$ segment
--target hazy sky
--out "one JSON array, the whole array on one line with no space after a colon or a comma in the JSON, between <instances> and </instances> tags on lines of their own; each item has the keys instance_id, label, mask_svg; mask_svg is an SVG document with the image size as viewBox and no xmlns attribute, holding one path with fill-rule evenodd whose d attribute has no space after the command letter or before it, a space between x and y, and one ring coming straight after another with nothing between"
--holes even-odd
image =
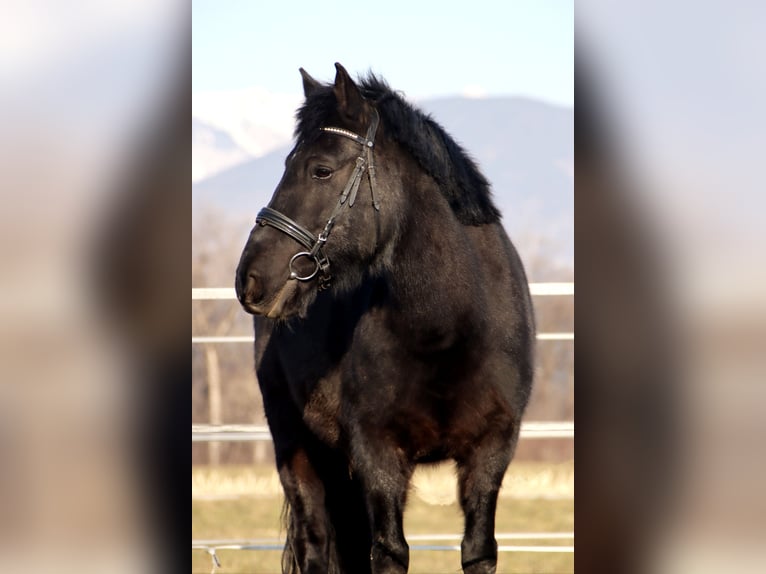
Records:
<instances>
[{"instance_id":1,"label":"hazy sky","mask_svg":"<svg viewBox=\"0 0 766 574\"><path fill-rule=\"evenodd\" d=\"M393 88L403 90L409 97L420 98L468 93L474 95L524 95L567 106L573 106L573 0L479 0L447 1L387 0L383 2L339 0L288 1L193 0L193 91L232 90L258 85L275 92L300 93L301 83L297 68L302 66L318 79L328 81L334 77L333 63L338 60L353 74L371 69L386 78Z\"/></svg>"}]
</instances>

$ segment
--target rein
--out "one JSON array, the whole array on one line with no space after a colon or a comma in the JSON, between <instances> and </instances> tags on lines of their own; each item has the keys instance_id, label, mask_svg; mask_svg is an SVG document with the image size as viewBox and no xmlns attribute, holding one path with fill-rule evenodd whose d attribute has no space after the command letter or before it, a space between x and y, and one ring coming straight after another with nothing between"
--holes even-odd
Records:
<instances>
[{"instance_id":1,"label":"rein","mask_svg":"<svg viewBox=\"0 0 766 574\"><path fill-rule=\"evenodd\" d=\"M290 273L288 280L307 282L319 276L319 290L329 287L331 276L329 272L330 262L324 253L323 248L329 237L335 221L348 201L348 208L353 207L364 172L367 171L370 187L373 207L378 212L380 208L376 195L375 170L373 155L374 140L380 118L374 107L372 120L364 137L345 129L336 127L321 127L321 131L349 138L363 146L362 152L356 159L355 167L322 231L315 237L310 231L279 211L266 207L262 208L256 218L256 224L263 226L270 226L286 234L306 248L292 256L288 265ZM314 261L314 269L310 274L301 276L294 267L296 261L302 258L308 258Z\"/></svg>"}]
</instances>

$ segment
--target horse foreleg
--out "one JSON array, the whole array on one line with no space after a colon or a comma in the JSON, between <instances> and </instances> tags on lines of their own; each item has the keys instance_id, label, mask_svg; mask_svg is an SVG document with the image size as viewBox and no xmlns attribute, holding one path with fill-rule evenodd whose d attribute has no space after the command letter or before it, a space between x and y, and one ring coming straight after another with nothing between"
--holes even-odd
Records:
<instances>
[{"instance_id":1,"label":"horse foreleg","mask_svg":"<svg viewBox=\"0 0 766 574\"><path fill-rule=\"evenodd\" d=\"M511 443L496 436L486 438L476 446L468 456L458 461L458 479L460 503L465 517L464 537L461 546L462 567L465 574L494 574L497 566L497 543L495 537L495 517L498 494L505 472L511 460L513 450L518 434L517 430Z\"/></svg>"},{"instance_id":2,"label":"horse foreleg","mask_svg":"<svg viewBox=\"0 0 766 574\"><path fill-rule=\"evenodd\" d=\"M286 574L327 574L330 569L330 535L324 502L325 494L324 486L305 450L299 448L280 465L279 474L290 509L286 554L287 560L283 560L283 569Z\"/></svg>"},{"instance_id":3,"label":"horse foreleg","mask_svg":"<svg viewBox=\"0 0 766 574\"><path fill-rule=\"evenodd\" d=\"M370 555L372 574L403 574L407 572L409 563L409 547L403 534L403 513L409 481L413 470L413 465L399 457L391 446L366 442L358 433L355 437L354 452L354 469L359 475L363 484L372 533L372 545Z\"/></svg>"}]
</instances>

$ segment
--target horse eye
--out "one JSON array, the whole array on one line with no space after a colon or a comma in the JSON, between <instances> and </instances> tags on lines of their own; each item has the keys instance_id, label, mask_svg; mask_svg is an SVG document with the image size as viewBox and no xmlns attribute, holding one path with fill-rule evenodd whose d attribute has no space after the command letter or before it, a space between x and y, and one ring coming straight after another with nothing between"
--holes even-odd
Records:
<instances>
[{"instance_id":1,"label":"horse eye","mask_svg":"<svg viewBox=\"0 0 766 574\"><path fill-rule=\"evenodd\" d=\"M329 179L333 175L333 171L329 168L320 166L315 168L312 176L314 179L318 179L322 180Z\"/></svg>"}]
</instances>

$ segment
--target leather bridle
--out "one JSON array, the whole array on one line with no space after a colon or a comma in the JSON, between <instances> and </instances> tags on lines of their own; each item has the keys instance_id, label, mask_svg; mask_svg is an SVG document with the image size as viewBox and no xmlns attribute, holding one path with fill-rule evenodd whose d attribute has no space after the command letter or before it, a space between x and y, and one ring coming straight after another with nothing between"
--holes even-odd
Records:
<instances>
[{"instance_id":1,"label":"leather bridle","mask_svg":"<svg viewBox=\"0 0 766 574\"><path fill-rule=\"evenodd\" d=\"M353 140L363 146L363 151L356 159L356 165L322 231L315 237L310 231L279 211L266 207L262 208L256 218L256 224L263 226L270 226L286 234L305 247L307 251L300 251L291 257L288 266L290 272L288 280L307 282L319 277L319 290L329 287L331 277L329 272L330 262L323 250L324 245L328 240L336 219L348 201L348 208L353 207L364 172L367 171L370 187L373 207L378 212L380 207L376 196L375 169L373 158L374 141L379 121L378 112L373 108L373 115L365 137L345 129L336 127L321 127L321 131L346 137ZM296 261L302 258L308 258L314 261L314 270L306 275L300 275L294 267Z\"/></svg>"}]
</instances>

